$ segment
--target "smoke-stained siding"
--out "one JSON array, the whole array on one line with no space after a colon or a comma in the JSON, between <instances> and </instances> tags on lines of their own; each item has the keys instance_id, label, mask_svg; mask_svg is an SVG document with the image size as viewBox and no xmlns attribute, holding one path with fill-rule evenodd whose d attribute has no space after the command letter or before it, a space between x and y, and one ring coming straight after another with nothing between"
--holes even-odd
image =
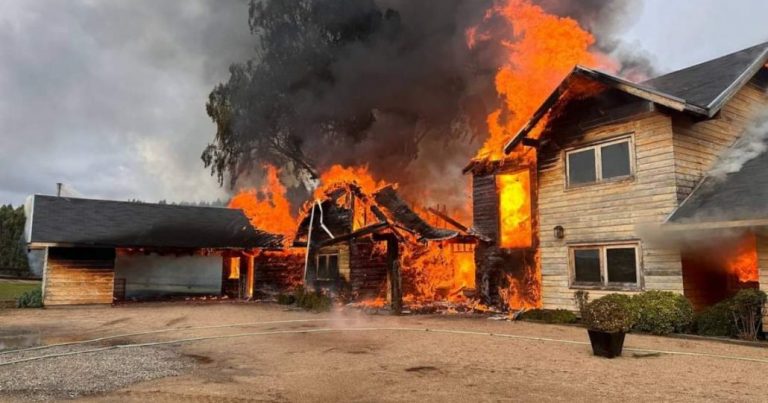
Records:
<instances>
[{"instance_id":1,"label":"smoke-stained siding","mask_svg":"<svg viewBox=\"0 0 768 403\"><path fill-rule=\"evenodd\" d=\"M768 96L764 90L753 81L742 89L724 106L718 118L695 123L690 118L680 115L676 116L673 120L676 182L678 187L678 200L682 202L691 192L707 172L711 169L723 152L735 142L758 114L768 110Z\"/></svg>"}]
</instances>

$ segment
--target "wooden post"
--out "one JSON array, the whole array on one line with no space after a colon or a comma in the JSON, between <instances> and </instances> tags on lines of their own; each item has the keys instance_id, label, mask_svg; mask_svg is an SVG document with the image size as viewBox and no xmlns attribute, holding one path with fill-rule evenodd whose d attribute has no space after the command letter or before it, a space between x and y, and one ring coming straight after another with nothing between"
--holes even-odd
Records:
<instances>
[{"instance_id":1,"label":"wooden post","mask_svg":"<svg viewBox=\"0 0 768 403\"><path fill-rule=\"evenodd\" d=\"M387 252L388 278L390 303L393 314L398 315L402 314L402 285L400 268L399 263L399 243L394 235L389 234L386 239L387 243Z\"/></svg>"}]
</instances>

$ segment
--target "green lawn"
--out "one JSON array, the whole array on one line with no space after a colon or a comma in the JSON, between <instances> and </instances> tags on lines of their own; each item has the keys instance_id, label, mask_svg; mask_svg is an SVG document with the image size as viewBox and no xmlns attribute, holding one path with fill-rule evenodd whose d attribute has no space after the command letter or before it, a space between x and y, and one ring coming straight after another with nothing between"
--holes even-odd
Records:
<instances>
[{"instance_id":1,"label":"green lawn","mask_svg":"<svg viewBox=\"0 0 768 403\"><path fill-rule=\"evenodd\" d=\"M38 281L3 280L0 280L0 301L5 300L15 300L25 292L36 289L40 287L40 282Z\"/></svg>"}]
</instances>

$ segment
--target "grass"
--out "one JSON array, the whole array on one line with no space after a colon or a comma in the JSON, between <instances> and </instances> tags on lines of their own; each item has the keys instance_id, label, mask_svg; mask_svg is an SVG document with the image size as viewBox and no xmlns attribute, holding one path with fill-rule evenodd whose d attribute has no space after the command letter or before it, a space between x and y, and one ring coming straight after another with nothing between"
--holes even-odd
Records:
<instances>
[{"instance_id":1,"label":"grass","mask_svg":"<svg viewBox=\"0 0 768 403\"><path fill-rule=\"evenodd\" d=\"M8 280L0 280L0 301L7 300L15 300L25 292L34 290L40 288L40 281L30 281Z\"/></svg>"}]
</instances>

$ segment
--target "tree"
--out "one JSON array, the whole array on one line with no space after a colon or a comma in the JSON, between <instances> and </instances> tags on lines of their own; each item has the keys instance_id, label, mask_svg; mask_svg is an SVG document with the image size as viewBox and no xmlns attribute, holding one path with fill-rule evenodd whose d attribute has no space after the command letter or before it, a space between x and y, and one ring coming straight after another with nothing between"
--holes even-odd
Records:
<instances>
[{"instance_id":1,"label":"tree","mask_svg":"<svg viewBox=\"0 0 768 403\"><path fill-rule=\"evenodd\" d=\"M214 141L202 152L202 160L222 185L228 175L231 185L242 175L266 163L284 167L299 178L317 177L317 170L333 163L365 163L378 153L389 153L387 164L392 165L417 158L419 141L429 134L449 138L452 134L468 132L456 122L462 121L461 109L467 85L465 81L466 55L454 52L465 52L464 39L465 26L456 25L461 6L480 10L482 1L445 0L437 10L432 2L407 0L396 4L413 18L407 27L398 11L379 8L374 0L250 0L249 25L256 41L255 56L250 60L230 66L229 80L216 86L210 94L205 108L217 127ZM355 147L365 141L389 141L387 146ZM377 133L373 126L378 124L382 126Z\"/></svg>"},{"instance_id":2,"label":"tree","mask_svg":"<svg viewBox=\"0 0 768 403\"><path fill-rule=\"evenodd\" d=\"M14 209L12 205L4 205L0 207L0 268L28 269L28 263L24 247L23 235L25 223L25 216L23 206Z\"/></svg>"}]
</instances>

